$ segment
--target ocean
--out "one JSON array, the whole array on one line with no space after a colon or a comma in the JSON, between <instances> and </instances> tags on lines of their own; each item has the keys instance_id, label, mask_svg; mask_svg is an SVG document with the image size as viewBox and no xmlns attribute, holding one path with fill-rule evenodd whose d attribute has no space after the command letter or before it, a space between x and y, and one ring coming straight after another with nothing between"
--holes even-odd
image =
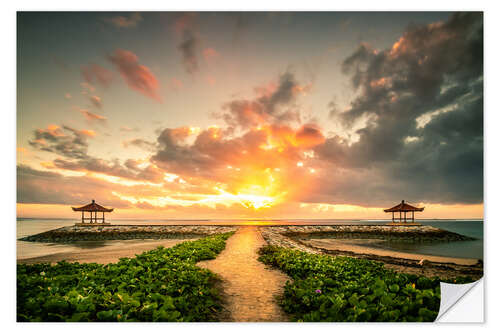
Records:
<instances>
[{"instance_id":1,"label":"ocean","mask_svg":"<svg viewBox=\"0 0 500 333\"><path fill-rule=\"evenodd\" d=\"M383 246L389 249L403 252L443 256L450 257L476 259L483 259L483 220L417 220L424 225L428 225L475 238L475 240L468 241L422 244L412 244L401 242L386 242ZM315 219L284 219L276 220L272 219L252 220L213 220L209 219L203 220L160 220L110 219L106 221L115 224L134 225L153 224L184 225L203 224L220 225L325 225L358 224L362 225L383 224L390 220L337 220ZM101 241L97 242L66 244L38 243L21 241L17 240L17 259L29 258L58 253L70 252L84 248L99 248L118 245L120 241ZM77 220L72 219L52 219L18 218L16 228L16 239L61 227L73 225Z\"/></svg>"}]
</instances>

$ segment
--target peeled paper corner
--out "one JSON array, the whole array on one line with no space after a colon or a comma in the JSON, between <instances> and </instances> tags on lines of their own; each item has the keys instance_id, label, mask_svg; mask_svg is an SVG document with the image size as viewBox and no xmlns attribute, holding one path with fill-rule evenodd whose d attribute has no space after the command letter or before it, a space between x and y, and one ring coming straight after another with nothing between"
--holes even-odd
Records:
<instances>
[{"instance_id":1,"label":"peeled paper corner","mask_svg":"<svg viewBox=\"0 0 500 333\"><path fill-rule=\"evenodd\" d=\"M484 299L483 278L482 278L474 282L466 284L458 284L440 283L441 295L440 309L435 321L436 322L484 322Z\"/></svg>"}]
</instances>

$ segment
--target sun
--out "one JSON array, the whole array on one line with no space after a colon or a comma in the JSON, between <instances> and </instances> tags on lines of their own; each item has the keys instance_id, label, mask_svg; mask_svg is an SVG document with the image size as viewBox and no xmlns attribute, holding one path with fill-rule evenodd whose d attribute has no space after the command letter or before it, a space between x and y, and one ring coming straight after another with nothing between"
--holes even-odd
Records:
<instances>
[{"instance_id":1,"label":"sun","mask_svg":"<svg viewBox=\"0 0 500 333\"><path fill-rule=\"evenodd\" d=\"M236 202L247 208L252 208L256 210L273 206L277 202L277 198L270 196L251 193L239 192L235 194L230 193L219 188L215 188L220 194L218 195L219 199L226 201L232 202ZM255 191L255 187L259 187L257 184L254 188Z\"/></svg>"}]
</instances>

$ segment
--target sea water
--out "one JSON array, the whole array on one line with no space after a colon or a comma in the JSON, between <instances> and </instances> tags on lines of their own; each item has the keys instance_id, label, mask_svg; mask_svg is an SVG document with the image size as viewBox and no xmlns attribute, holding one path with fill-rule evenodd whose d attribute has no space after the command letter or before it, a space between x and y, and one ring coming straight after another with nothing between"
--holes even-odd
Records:
<instances>
[{"instance_id":1,"label":"sea water","mask_svg":"<svg viewBox=\"0 0 500 333\"><path fill-rule=\"evenodd\" d=\"M386 242L378 246L403 252L462 258L483 259L483 220L417 220L420 224L432 226L474 238L474 240L464 241L424 243ZM77 222L73 219L52 219L18 218L16 231L17 247L17 259L28 258L59 253L70 252L84 248L96 248L110 246L118 241L114 240L93 242L81 242L69 244L42 243L19 241L19 238L40 233L65 226L70 226ZM293 219L227 220L222 219L212 220L208 219L202 220L160 220L110 219L106 221L113 224L132 225L213 225L336 225L349 224L364 225L385 224L390 220L339 220L317 219Z\"/></svg>"}]
</instances>

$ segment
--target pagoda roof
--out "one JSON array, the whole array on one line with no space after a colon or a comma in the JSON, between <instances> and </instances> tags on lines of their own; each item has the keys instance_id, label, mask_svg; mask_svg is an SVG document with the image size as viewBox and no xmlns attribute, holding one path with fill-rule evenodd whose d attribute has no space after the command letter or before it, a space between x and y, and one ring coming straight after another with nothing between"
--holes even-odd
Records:
<instances>
[{"instance_id":1,"label":"pagoda roof","mask_svg":"<svg viewBox=\"0 0 500 333\"><path fill-rule=\"evenodd\" d=\"M404 200L402 200L402 202L397 205L393 207L388 209L384 209L384 212L397 212L402 211L400 212L417 211L423 211L425 207L421 207L421 208L413 206L407 203L406 204Z\"/></svg>"},{"instance_id":2,"label":"pagoda roof","mask_svg":"<svg viewBox=\"0 0 500 333\"><path fill-rule=\"evenodd\" d=\"M72 207L73 211L77 211L102 212L112 212L113 210L113 208L106 208L94 202L96 201L94 200L93 199L91 203L84 206L78 207Z\"/></svg>"}]
</instances>

